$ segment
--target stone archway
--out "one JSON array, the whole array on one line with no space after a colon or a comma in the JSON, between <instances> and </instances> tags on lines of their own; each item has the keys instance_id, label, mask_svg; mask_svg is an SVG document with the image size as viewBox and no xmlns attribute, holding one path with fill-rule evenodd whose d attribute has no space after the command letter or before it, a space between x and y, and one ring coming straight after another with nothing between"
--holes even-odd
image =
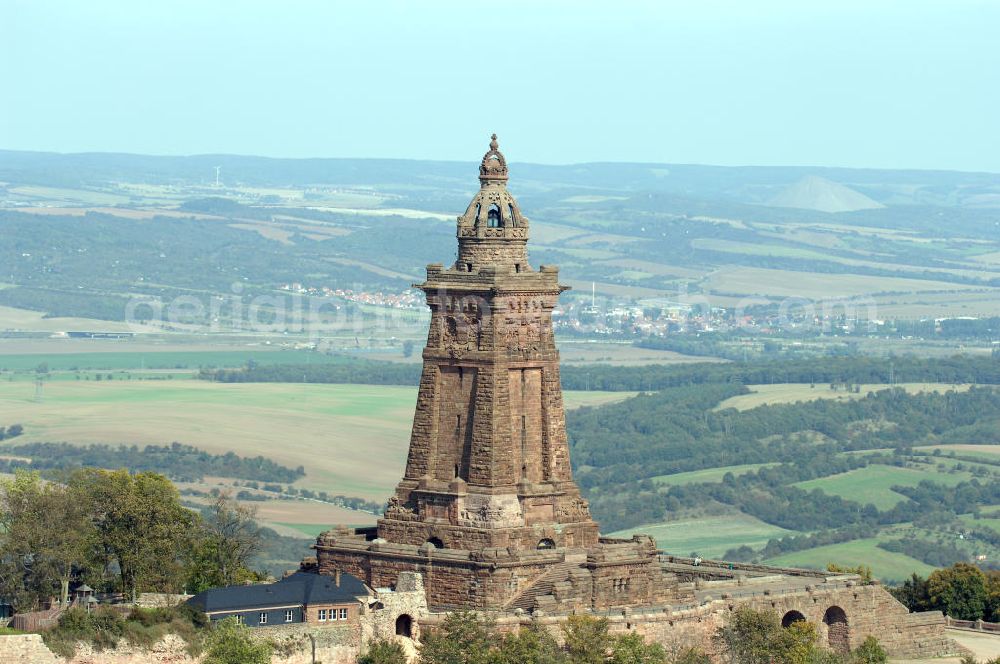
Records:
<instances>
[{"instance_id":1,"label":"stone archway","mask_svg":"<svg viewBox=\"0 0 1000 664\"><path fill-rule=\"evenodd\" d=\"M827 626L828 639L828 643L831 649L838 653L845 654L850 651L850 644L848 620L845 612L840 606L831 606L826 611L823 618L823 623Z\"/></svg>"},{"instance_id":2,"label":"stone archway","mask_svg":"<svg viewBox=\"0 0 1000 664\"><path fill-rule=\"evenodd\" d=\"M395 634L398 636L402 636L408 638L412 638L413 632L413 622L412 617L407 614L402 614L395 620Z\"/></svg>"},{"instance_id":3,"label":"stone archway","mask_svg":"<svg viewBox=\"0 0 1000 664\"><path fill-rule=\"evenodd\" d=\"M440 549L444 548L444 543L440 538L436 537L432 537L427 540L427 543L431 544L435 548Z\"/></svg>"},{"instance_id":4,"label":"stone archway","mask_svg":"<svg viewBox=\"0 0 1000 664\"><path fill-rule=\"evenodd\" d=\"M805 616L800 612L796 610L791 610L784 614L781 620L781 624L783 628L787 628L797 622L801 622L806 620Z\"/></svg>"}]
</instances>

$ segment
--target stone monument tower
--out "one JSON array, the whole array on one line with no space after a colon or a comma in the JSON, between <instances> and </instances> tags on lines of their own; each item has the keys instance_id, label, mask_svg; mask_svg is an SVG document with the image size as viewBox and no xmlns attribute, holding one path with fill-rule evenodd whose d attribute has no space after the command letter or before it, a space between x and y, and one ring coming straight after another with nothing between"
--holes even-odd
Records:
<instances>
[{"instance_id":1,"label":"stone monument tower","mask_svg":"<svg viewBox=\"0 0 1000 664\"><path fill-rule=\"evenodd\" d=\"M642 536L624 541L603 540L571 473L552 313L562 290L556 267L530 265L527 250L530 223L507 188L508 168L494 135L479 168L480 188L457 223L458 257L453 265L430 264L423 284L431 316L405 474L376 529L355 532L331 531L320 536L316 546L320 570L342 569L365 578L372 586L391 585L400 571L422 571L431 605L489 608L531 607L540 589L552 587L539 581L572 581L563 597L575 606L642 604L661 597L677 585L661 578L652 538Z\"/></svg>"},{"instance_id":2,"label":"stone monument tower","mask_svg":"<svg viewBox=\"0 0 1000 664\"><path fill-rule=\"evenodd\" d=\"M432 313L405 475L378 530L379 537L395 542L458 549L497 547L524 549L594 546L598 541L598 528L571 477L558 364L550 316L561 291L556 268L531 269L526 251L530 223L507 188L508 168L494 136L480 167L480 189L457 224L458 258L453 266L429 265L425 283L420 284Z\"/></svg>"}]
</instances>

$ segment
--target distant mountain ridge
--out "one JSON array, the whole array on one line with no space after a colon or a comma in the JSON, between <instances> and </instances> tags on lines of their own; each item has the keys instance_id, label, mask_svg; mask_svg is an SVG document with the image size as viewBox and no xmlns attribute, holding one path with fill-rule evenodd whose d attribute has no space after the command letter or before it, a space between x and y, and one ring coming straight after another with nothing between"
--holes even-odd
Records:
<instances>
[{"instance_id":1,"label":"distant mountain ridge","mask_svg":"<svg viewBox=\"0 0 1000 664\"><path fill-rule=\"evenodd\" d=\"M927 205L961 207L968 202L977 208L1000 206L1000 174L945 171L794 166L714 166L708 165L599 162L561 165L532 164L513 160L510 164L524 195L561 189L587 194L649 192L717 202L765 205L810 175L834 183L850 183L851 191L882 205ZM360 185L398 191L412 198L416 190L457 197L448 204L462 204L468 193L468 173L477 170L475 162L386 159L323 158L293 159L230 155L157 156L107 153L65 154L0 150L0 182L72 187L105 185L110 182L131 181L177 185L209 185L215 182L215 166L221 166L223 180L230 184L298 186L316 185L351 186ZM873 208L855 207L856 198L833 195L854 210ZM816 203L815 196L805 195L805 203ZM811 204L804 209L821 210Z\"/></svg>"},{"instance_id":2,"label":"distant mountain ridge","mask_svg":"<svg viewBox=\"0 0 1000 664\"><path fill-rule=\"evenodd\" d=\"M767 205L774 207L783 207L813 210L832 213L881 208L885 206L869 197L839 183L814 175L807 175L794 184L784 189L768 201Z\"/></svg>"}]
</instances>

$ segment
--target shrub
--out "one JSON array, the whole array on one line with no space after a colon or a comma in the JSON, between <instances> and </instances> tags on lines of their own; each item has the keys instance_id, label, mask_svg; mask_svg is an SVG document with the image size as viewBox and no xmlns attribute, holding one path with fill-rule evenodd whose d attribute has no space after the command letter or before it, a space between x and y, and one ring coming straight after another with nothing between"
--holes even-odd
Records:
<instances>
[{"instance_id":1,"label":"shrub","mask_svg":"<svg viewBox=\"0 0 1000 664\"><path fill-rule=\"evenodd\" d=\"M851 660L857 664L886 664L888 659L887 654L874 636L869 635L861 645L851 653Z\"/></svg>"},{"instance_id":2,"label":"shrub","mask_svg":"<svg viewBox=\"0 0 1000 664\"><path fill-rule=\"evenodd\" d=\"M369 645L366 653L358 658L358 664L407 664L408 659L405 652L400 644L394 641L386 640L373 640Z\"/></svg>"},{"instance_id":3,"label":"shrub","mask_svg":"<svg viewBox=\"0 0 1000 664\"><path fill-rule=\"evenodd\" d=\"M206 641L206 656L202 664L270 664L273 647L271 643L254 640L246 626L238 623L235 618L228 618L215 624Z\"/></svg>"}]
</instances>

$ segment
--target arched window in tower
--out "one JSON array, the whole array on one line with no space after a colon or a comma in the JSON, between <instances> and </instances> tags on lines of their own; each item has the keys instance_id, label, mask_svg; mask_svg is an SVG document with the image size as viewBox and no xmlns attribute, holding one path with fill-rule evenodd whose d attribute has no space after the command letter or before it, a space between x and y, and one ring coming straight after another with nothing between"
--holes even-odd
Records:
<instances>
[{"instance_id":1,"label":"arched window in tower","mask_svg":"<svg viewBox=\"0 0 1000 664\"><path fill-rule=\"evenodd\" d=\"M508 217L512 226L518 226L518 221L514 211L513 204L508 204L509 217Z\"/></svg>"},{"instance_id":2,"label":"arched window in tower","mask_svg":"<svg viewBox=\"0 0 1000 664\"><path fill-rule=\"evenodd\" d=\"M497 228L501 226L501 219L500 208L496 204L492 204L489 209L487 215L487 225L491 228Z\"/></svg>"},{"instance_id":3,"label":"arched window in tower","mask_svg":"<svg viewBox=\"0 0 1000 664\"><path fill-rule=\"evenodd\" d=\"M482 207L480 203L477 203L473 220L474 222L478 222L479 218L480 218L481 208Z\"/></svg>"}]
</instances>

